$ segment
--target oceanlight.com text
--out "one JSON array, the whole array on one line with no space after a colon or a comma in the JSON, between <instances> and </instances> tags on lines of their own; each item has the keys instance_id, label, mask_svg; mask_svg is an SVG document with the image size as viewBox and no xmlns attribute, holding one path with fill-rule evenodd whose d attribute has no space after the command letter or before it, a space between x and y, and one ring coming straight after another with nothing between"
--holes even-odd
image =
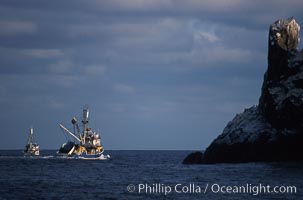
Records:
<instances>
[{"instance_id":1,"label":"oceanlight.com text","mask_svg":"<svg viewBox=\"0 0 303 200\"><path fill-rule=\"evenodd\" d=\"M230 194L243 193L255 195L264 194L284 194L286 193L293 194L297 193L297 189L296 186L275 186L259 184L255 185L249 184L239 186L237 185L232 186L216 184L212 184L210 190L214 193L220 193L224 194L226 193Z\"/></svg>"},{"instance_id":2,"label":"oceanlight.com text","mask_svg":"<svg viewBox=\"0 0 303 200\"><path fill-rule=\"evenodd\" d=\"M221 194L250 194L254 196L262 194L297 194L297 187L289 185L276 185L274 186L266 184L258 183L260 184L254 184L232 185L226 185L215 183L211 184L207 183L203 185L194 183L182 184L181 183L173 184L154 183L152 184L144 183L140 183L135 185L130 183L127 187L127 191L133 193L133 192L141 194L159 194L168 195L173 193L178 194L204 194L208 193Z\"/></svg>"}]
</instances>

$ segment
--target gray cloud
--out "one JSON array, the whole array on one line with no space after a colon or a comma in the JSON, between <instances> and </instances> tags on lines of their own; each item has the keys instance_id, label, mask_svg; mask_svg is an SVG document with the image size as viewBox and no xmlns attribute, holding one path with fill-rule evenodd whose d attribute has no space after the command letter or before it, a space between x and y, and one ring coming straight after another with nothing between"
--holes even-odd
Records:
<instances>
[{"instance_id":1,"label":"gray cloud","mask_svg":"<svg viewBox=\"0 0 303 200\"><path fill-rule=\"evenodd\" d=\"M13 36L25 34L32 34L36 32L37 30L37 26L33 22L21 21L0 21L0 28L1 26L0 36Z\"/></svg>"}]
</instances>

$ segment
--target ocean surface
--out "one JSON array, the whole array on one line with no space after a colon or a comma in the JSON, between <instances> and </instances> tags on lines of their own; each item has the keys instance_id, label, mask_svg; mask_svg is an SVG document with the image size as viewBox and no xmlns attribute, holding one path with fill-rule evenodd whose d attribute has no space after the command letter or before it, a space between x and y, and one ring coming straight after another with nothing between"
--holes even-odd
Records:
<instances>
[{"instance_id":1,"label":"ocean surface","mask_svg":"<svg viewBox=\"0 0 303 200\"><path fill-rule=\"evenodd\" d=\"M95 161L87 160L65 159L53 156L56 151L41 151L39 157L23 157L20 150L4 151L3 149L0 153L0 200L27 199L148 199L262 199L303 199L303 163L290 162L284 163L256 163L234 164L192 165L183 165L182 161L190 151L107 151L111 156L112 160L99 160ZM271 189L278 185L279 193L265 191L265 186ZM297 191L286 191L286 186L295 186Z\"/></svg>"}]
</instances>

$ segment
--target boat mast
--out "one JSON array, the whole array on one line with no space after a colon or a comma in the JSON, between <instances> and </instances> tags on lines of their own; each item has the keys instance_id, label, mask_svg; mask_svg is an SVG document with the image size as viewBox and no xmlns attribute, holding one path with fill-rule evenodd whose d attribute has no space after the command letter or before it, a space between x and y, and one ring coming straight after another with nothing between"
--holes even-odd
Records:
<instances>
[{"instance_id":1,"label":"boat mast","mask_svg":"<svg viewBox=\"0 0 303 200\"><path fill-rule=\"evenodd\" d=\"M34 143L33 142L33 129L31 126L30 130L29 139L28 140L28 144Z\"/></svg>"},{"instance_id":2,"label":"boat mast","mask_svg":"<svg viewBox=\"0 0 303 200\"><path fill-rule=\"evenodd\" d=\"M61 124L59 124L60 128L61 128L71 135L72 136L77 140L80 142L82 141L75 135Z\"/></svg>"},{"instance_id":3,"label":"boat mast","mask_svg":"<svg viewBox=\"0 0 303 200\"><path fill-rule=\"evenodd\" d=\"M83 134L84 142L83 140L84 144L87 142L85 141L87 137L88 139L88 132L87 127L89 115L89 110L88 106L85 106L83 109L83 121L82 119L83 127Z\"/></svg>"}]
</instances>

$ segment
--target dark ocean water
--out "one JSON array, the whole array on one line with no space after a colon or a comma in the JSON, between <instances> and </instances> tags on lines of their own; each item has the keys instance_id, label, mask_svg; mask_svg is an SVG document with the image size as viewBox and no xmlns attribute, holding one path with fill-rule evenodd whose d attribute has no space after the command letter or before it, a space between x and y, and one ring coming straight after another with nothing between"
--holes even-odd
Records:
<instances>
[{"instance_id":1,"label":"dark ocean water","mask_svg":"<svg viewBox=\"0 0 303 200\"><path fill-rule=\"evenodd\" d=\"M9 200L16 199L303 199L303 163L257 163L235 164L195 165L181 165L182 160L190 152L186 151L107 151L111 156L113 160L103 161L94 161L56 158L50 155L55 155L55 151L42 151L38 158L23 157L20 151L0 151L0 198ZM252 187L259 184L272 186L296 186L296 193L261 193L257 195L251 193L225 193L217 192L218 185L235 187L242 186ZM171 192L165 195L165 190L169 191L171 187ZM130 193L127 189L135 190ZM191 191L190 187L196 190ZM130 184L134 185L126 188ZM212 186L215 191L211 191ZM256 191L256 187L252 190Z\"/></svg>"}]
</instances>

